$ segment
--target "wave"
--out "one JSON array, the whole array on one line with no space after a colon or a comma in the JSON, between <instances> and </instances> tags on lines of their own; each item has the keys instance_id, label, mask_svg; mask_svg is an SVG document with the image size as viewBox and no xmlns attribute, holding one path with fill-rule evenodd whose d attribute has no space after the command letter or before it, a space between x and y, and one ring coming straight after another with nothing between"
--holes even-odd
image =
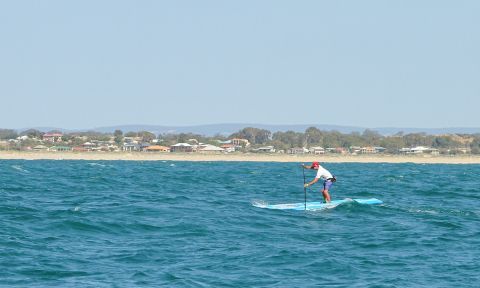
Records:
<instances>
[{"instance_id":1,"label":"wave","mask_svg":"<svg viewBox=\"0 0 480 288\"><path fill-rule=\"evenodd\" d=\"M31 172L27 170L22 167L23 166L17 165L12 165L11 168L13 168L15 170L20 171L24 173L29 173Z\"/></svg>"}]
</instances>

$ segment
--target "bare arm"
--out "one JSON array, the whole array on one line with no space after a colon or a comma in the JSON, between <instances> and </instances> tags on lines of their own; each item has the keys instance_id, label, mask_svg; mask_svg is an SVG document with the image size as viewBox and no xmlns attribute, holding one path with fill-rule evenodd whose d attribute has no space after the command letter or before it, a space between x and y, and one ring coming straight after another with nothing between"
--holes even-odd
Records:
<instances>
[{"instance_id":1,"label":"bare arm","mask_svg":"<svg viewBox=\"0 0 480 288\"><path fill-rule=\"evenodd\" d=\"M310 182L305 184L305 187L308 187L316 183L316 181L317 183L319 178L316 178Z\"/></svg>"}]
</instances>

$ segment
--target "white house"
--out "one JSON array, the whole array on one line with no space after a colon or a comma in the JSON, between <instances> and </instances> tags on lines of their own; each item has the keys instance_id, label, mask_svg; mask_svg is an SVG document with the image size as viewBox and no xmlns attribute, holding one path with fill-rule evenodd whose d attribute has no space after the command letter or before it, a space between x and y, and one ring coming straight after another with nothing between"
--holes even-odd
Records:
<instances>
[{"instance_id":1,"label":"white house","mask_svg":"<svg viewBox=\"0 0 480 288\"><path fill-rule=\"evenodd\" d=\"M421 146L416 146L418 147L408 148L403 148L399 149L400 154L401 153L408 154L421 154L428 153L434 155L438 155L440 150L433 148Z\"/></svg>"},{"instance_id":2,"label":"white house","mask_svg":"<svg viewBox=\"0 0 480 288\"><path fill-rule=\"evenodd\" d=\"M135 151L139 151L140 149L140 145L135 143L124 143L123 147L122 148L123 151L128 151L130 152Z\"/></svg>"},{"instance_id":3,"label":"white house","mask_svg":"<svg viewBox=\"0 0 480 288\"><path fill-rule=\"evenodd\" d=\"M296 147L292 148L289 148L287 151L288 154L304 154L309 152L306 148L302 147Z\"/></svg>"},{"instance_id":4,"label":"white house","mask_svg":"<svg viewBox=\"0 0 480 288\"><path fill-rule=\"evenodd\" d=\"M222 148L213 145L207 144L203 144L205 145L199 145L197 149L197 152L202 152L213 153L224 152L226 151Z\"/></svg>"},{"instance_id":5,"label":"white house","mask_svg":"<svg viewBox=\"0 0 480 288\"><path fill-rule=\"evenodd\" d=\"M196 150L196 146L188 144L189 143L177 143L177 144L170 146L170 152L193 152Z\"/></svg>"},{"instance_id":6,"label":"white house","mask_svg":"<svg viewBox=\"0 0 480 288\"><path fill-rule=\"evenodd\" d=\"M315 147L311 147L309 150L310 153L318 155L319 154L325 154L325 149L323 147L317 146Z\"/></svg>"},{"instance_id":7,"label":"white house","mask_svg":"<svg viewBox=\"0 0 480 288\"><path fill-rule=\"evenodd\" d=\"M261 153L275 153L276 150L275 150L274 146L263 146L265 147L261 147L254 150L255 151Z\"/></svg>"},{"instance_id":8,"label":"white house","mask_svg":"<svg viewBox=\"0 0 480 288\"><path fill-rule=\"evenodd\" d=\"M52 142L52 143L61 141L61 139L63 135L62 133L47 133L42 136L43 140L47 142Z\"/></svg>"},{"instance_id":9,"label":"white house","mask_svg":"<svg viewBox=\"0 0 480 288\"><path fill-rule=\"evenodd\" d=\"M49 148L43 145L38 145L34 147L33 146L33 150L38 151L47 151L48 149Z\"/></svg>"}]
</instances>

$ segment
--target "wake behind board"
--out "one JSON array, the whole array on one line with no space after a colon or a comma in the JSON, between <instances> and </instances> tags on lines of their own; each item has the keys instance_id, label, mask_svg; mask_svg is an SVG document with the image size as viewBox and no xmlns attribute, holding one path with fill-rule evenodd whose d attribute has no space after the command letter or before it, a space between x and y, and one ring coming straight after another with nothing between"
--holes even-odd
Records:
<instances>
[{"instance_id":1,"label":"wake behind board","mask_svg":"<svg viewBox=\"0 0 480 288\"><path fill-rule=\"evenodd\" d=\"M371 205L376 204L380 204L384 203L380 200L375 198L363 199L353 199L348 198L340 200L334 200L329 203L317 202L306 202L306 210L318 210L334 208L342 204L355 202L361 204ZM305 210L305 203L303 202L301 203L275 204L271 204L253 203L253 206L261 208L283 210Z\"/></svg>"}]
</instances>

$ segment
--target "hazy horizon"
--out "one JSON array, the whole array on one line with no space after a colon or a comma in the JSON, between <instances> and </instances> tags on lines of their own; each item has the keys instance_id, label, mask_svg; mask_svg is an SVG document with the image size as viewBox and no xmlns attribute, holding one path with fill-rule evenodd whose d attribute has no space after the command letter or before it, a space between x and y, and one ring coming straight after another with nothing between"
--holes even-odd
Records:
<instances>
[{"instance_id":1,"label":"hazy horizon","mask_svg":"<svg viewBox=\"0 0 480 288\"><path fill-rule=\"evenodd\" d=\"M272 132L287 132L285 131L303 132L310 127L315 127L323 131L337 131L343 134L348 134L354 132L362 133L367 130L375 131L385 136L393 135L401 132L405 134L416 133L425 133L429 135L458 134L476 134L480 133L480 127L437 127L433 128L417 127L372 127L352 126L332 125L310 124L289 124L291 125L252 123L218 123L218 124L174 126L166 125L143 125L139 124L107 126L101 127L93 127L74 129L67 129L60 127L37 127L9 128L15 130L19 133L23 132L29 129L36 129L43 132L60 131L64 133L86 132L91 131L105 133L112 133L118 129L124 132L131 132L148 131L158 135L163 134L167 134L192 133L206 136L223 135L230 135L243 129L244 128L251 127L268 130Z\"/></svg>"},{"instance_id":2,"label":"hazy horizon","mask_svg":"<svg viewBox=\"0 0 480 288\"><path fill-rule=\"evenodd\" d=\"M350 127L354 127L367 129L384 128L389 128L396 129L394 128L405 129L440 129L461 128L465 128L480 129L480 126L464 126L426 127L422 126L414 127L388 126L381 126L369 127L358 125L345 125L329 124L307 123L296 123L298 124L280 123L277 124L273 123L243 123L239 122L223 123L212 123L184 125L154 124L147 124L137 123L109 125L97 125L90 127L77 127L69 128L71 127L51 126L46 126L42 125L36 126L14 127L0 127L0 129L12 129L16 130L38 128L55 128L67 130L79 130L96 129L114 127L130 126L157 127L194 127L207 126L230 125L243 125L246 127L254 127L255 125L264 126L327 126Z\"/></svg>"}]
</instances>

